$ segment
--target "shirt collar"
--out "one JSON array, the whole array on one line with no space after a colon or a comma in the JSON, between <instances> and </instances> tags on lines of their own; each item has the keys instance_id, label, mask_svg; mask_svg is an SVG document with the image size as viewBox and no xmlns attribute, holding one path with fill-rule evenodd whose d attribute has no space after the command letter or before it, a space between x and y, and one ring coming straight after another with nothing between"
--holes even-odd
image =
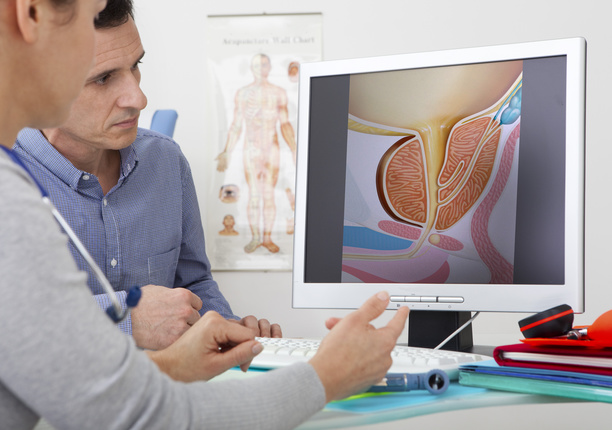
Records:
<instances>
[{"instance_id":1,"label":"shirt collar","mask_svg":"<svg viewBox=\"0 0 612 430\"><path fill-rule=\"evenodd\" d=\"M121 170L119 182L121 182L130 175L138 163L138 158L133 144L120 150L121 162Z\"/></svg>"},{"instance_id":2,"label":"shirt collar","mask_svg":"<svg viewBox=\"0 0 612 430\"><path fill-rule=\"evenodd\" d=\"M69 186L74 189L78 189L80 184L83 184L83 175L89 174L77 168L51 145L40 130L26 128L19 133L16 144L45 167ZM119 180L119 184L133 171L138 162L137 156L132 144L126 148L120 150L121 160L121 172Z\"/></svg>"}]
</instances>

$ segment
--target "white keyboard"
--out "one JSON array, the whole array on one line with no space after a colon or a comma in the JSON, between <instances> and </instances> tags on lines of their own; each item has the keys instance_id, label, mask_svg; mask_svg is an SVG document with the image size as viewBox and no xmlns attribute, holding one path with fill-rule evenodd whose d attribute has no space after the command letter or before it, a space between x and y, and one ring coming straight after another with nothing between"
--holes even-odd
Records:
<instances>
[{"instance_id":1,"label":"white keyboard","mask_svg":"<svg viewBox=\"0 0 612 430\"><path fill-rule=\"evenodd\" d=\"M492 359L491 357L478 354L453 351L439 350L397 345L392 353L393 364L387 373L425 373L431 370L436 369L445 371L451 380L458 380L459 366L479 361ZM271 369L309 360L316 352L321 340L309 339L279 338L256 338L264 347L263 351L253 359L251 366L255 368Z\"/></svg>"}]
</instances>

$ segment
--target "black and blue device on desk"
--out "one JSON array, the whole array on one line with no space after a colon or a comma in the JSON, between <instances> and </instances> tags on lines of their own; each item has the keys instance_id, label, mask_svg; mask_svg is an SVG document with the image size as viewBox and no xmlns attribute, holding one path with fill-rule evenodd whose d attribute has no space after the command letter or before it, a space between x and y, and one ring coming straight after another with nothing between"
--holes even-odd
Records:
<instances>
[{"instance_id":1,"label":"black and blue device on desk","mask_svg":"<svg viewBox=\"0 0 612 430\"><path fill-rule=\"evenodd\" d=\"M405 392L415 390L421 390L425 389L432 394L442 394L447 390L450 383L448 375L442 370L434 369L424 373L411 374L405 373L388 373L383 380L369 388L367 392Z\"/></svg>"}]
</instances>

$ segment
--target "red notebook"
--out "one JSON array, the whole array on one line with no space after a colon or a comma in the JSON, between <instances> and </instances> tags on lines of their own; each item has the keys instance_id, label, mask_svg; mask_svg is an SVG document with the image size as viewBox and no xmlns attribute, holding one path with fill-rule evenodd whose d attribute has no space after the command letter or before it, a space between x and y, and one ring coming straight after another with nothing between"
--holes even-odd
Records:
<instances>
[{"instance_id":1,"label":"red notebook","mask_svg":"<svg viewBox=\"0 0 612 430\"><path fill-rule=\"evenodd\" d=\"M496 362L502 366L522 367L555 370L588 373L604 375L612 375L612 348L599 348L599 349L576 347L550 346L535 346L522 343L520 344L506 345L495 348L493 355Z\"/></svg>"}]
</instances>

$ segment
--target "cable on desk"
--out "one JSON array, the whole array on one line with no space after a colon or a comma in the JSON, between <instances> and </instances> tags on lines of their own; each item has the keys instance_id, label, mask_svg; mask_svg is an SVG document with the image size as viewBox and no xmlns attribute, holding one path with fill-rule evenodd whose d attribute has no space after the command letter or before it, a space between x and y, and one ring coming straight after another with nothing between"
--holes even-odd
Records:
<instances>
[{"instance_id":1,"label":"cable on desk","mask_svg":"<svg viewBox=\"0 0 612 430\"><path fill-rule=\"evenodd\" d=\"M455 331L433 349L436 350L440 349L443 346L451 339L460 332L473 322L476 317L480 314L480 312L476 312L471 318Z\"/></svg>"}]
</instances>

